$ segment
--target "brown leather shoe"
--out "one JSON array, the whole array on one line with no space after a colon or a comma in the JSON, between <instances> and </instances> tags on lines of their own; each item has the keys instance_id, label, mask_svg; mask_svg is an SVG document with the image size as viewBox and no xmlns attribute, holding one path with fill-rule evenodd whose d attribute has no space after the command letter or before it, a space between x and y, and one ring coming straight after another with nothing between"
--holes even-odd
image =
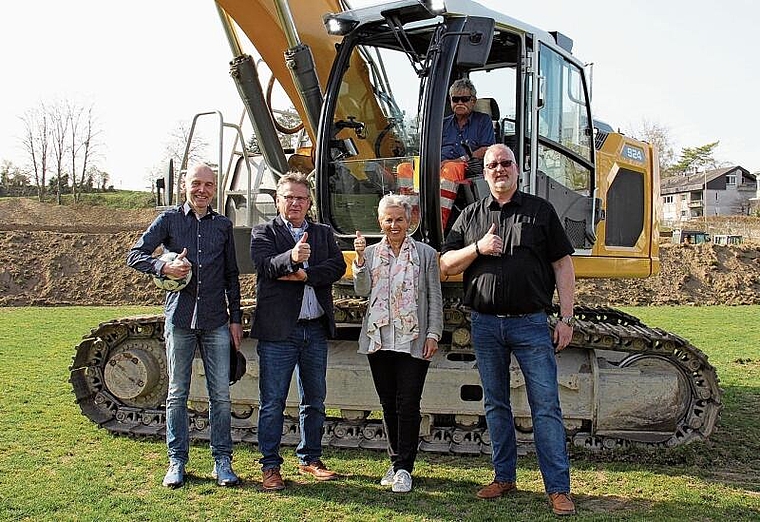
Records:
<instances>
[{"instance_id":1,"label":"brown leather shoe","mask_svg":"<svg viewBox=\"0 0 760 522\"><path fill-rule=\"evenodd\" d=\"M574 503L569 493L563 492L549 494L550 503L554 514L562 516L565 515L574 515L576 511Z\"/></svg>"},{"instance_id":2,"label":"brown leather shoe","mask_svg":"<svg viewBox=\"0 0 760 522\"><path fill-rule=\"evenodd\" d=\"M284 489L286 487L283 479L280 473L280 468L270 468L263 471L263 479L262 484L264 491L276 491Z\"/></svg>"},{"instance_id":3,"label":"brown leather shoe","mask_svg":"<svg viewBox=\"0 0 760 522\"><path fill-rule=\"evenodd\" d=\"M515 482L499 482L494 480L491 484L479 490L476 494L477 498L482 499L493 499L498 498L517 489Z\"/></svg>"},{"instance_id":4,"label":"brown leather shoe","mask_svg":"<svg viewBox=\"0 0 760 522\"><path fill-rule=\"evenodd\" d=\"M338 477L337 473L328 469L322 461L318 459L308 464L299 464L298 469L300 474L306 475L307 474L312 475L316 480L325 481L336 479Z\"/></svg>"}]
</instances>

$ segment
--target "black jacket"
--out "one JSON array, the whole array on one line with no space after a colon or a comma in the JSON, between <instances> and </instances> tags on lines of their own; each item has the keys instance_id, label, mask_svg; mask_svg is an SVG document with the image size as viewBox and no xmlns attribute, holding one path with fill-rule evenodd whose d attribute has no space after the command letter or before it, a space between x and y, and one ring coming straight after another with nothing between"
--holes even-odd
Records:
<instances>
[{"instance_id":1,"label":"black jacket","mask_svg":"<svg viewBox=\"0 0 760 522\"><path fill-rule=\"evenodd\" d=\"M278 215L271 222L253 227L251 237L251 258L257 271L256 310L252 325L251 336L260 340L277 341L286 339L296 325L302 304L305 284L301 282L279 281L279 277L296 272L302 265L293 263L290 257L295 241L282 217ZM307 243L311 246L311 253L306 270L309 285L313 286L318 301L325 313L330 336L335 337L335 325L332 298L332 284L345 275L346 263L329 226L309 222Z\"/></svg>"}]
</instances>

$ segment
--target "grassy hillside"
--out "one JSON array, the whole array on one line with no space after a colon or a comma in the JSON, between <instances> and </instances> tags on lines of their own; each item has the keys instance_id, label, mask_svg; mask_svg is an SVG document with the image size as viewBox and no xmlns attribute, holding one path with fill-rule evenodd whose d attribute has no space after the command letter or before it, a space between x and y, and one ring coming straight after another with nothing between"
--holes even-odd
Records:
<instances>
[{"instance_id":1,"label":"grassy hillside","mask_svg":"<svg viewBox=\"0 0 760 522\"><path fill-rule=\"evenodd\" d=\"M155 197L151 192L123 190L117 190L117 191L101 193L89 193L81 194L79 204L91 206L94 205L117 209L132 209L151 208L155 206ZM73 204L73 198L70 194L63 197L63 204Z\"/></svg>"}]
</instances>

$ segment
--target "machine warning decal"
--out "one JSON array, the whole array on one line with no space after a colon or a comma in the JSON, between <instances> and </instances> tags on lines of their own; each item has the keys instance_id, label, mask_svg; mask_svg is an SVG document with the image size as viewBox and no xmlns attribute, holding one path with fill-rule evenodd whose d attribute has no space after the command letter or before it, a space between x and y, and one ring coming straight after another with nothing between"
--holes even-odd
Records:
<instances>
[{"instance_id":1,"label":"machine warning decal","mask_svg":"<svg viewBox=\"0 0 760 522\"><path fill-rule=\"evenodd\" d=\"M638 163L645 163L645 156L643 148L636 147L628 144L624 144L622 151L622 156L625 158Z\"/></svg>"}]
</instances>

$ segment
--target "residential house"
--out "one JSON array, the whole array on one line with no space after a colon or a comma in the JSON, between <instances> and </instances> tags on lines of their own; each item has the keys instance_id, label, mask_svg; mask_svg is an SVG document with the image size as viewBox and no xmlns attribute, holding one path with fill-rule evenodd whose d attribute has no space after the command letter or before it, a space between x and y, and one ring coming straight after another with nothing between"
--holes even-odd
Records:
<instances>
[{"instance_id":1,"label":"residential house","mask_svg":"<svg viewBox=\"0 0 760 522\"><path fill-rule=\"evenodd\" d=\"M739 165L682 176L675 176L662 179L660 196L663 220L666 224L674 224L691 219L707 216L750 215L750 200L757 196L757 176Z\"/></svg>"},{"instance_id":2,"label":"residential house","mask_svg":"<svg viewBox=\"0 0 760 522\"><path fill-rule=\"evenodd\" d=\"M750 206L752 215L760 215L760 171L757 171L752 174L758 179L757 186L757 193L754 197L750 199Z\"/></svg>"}]
</instances>

